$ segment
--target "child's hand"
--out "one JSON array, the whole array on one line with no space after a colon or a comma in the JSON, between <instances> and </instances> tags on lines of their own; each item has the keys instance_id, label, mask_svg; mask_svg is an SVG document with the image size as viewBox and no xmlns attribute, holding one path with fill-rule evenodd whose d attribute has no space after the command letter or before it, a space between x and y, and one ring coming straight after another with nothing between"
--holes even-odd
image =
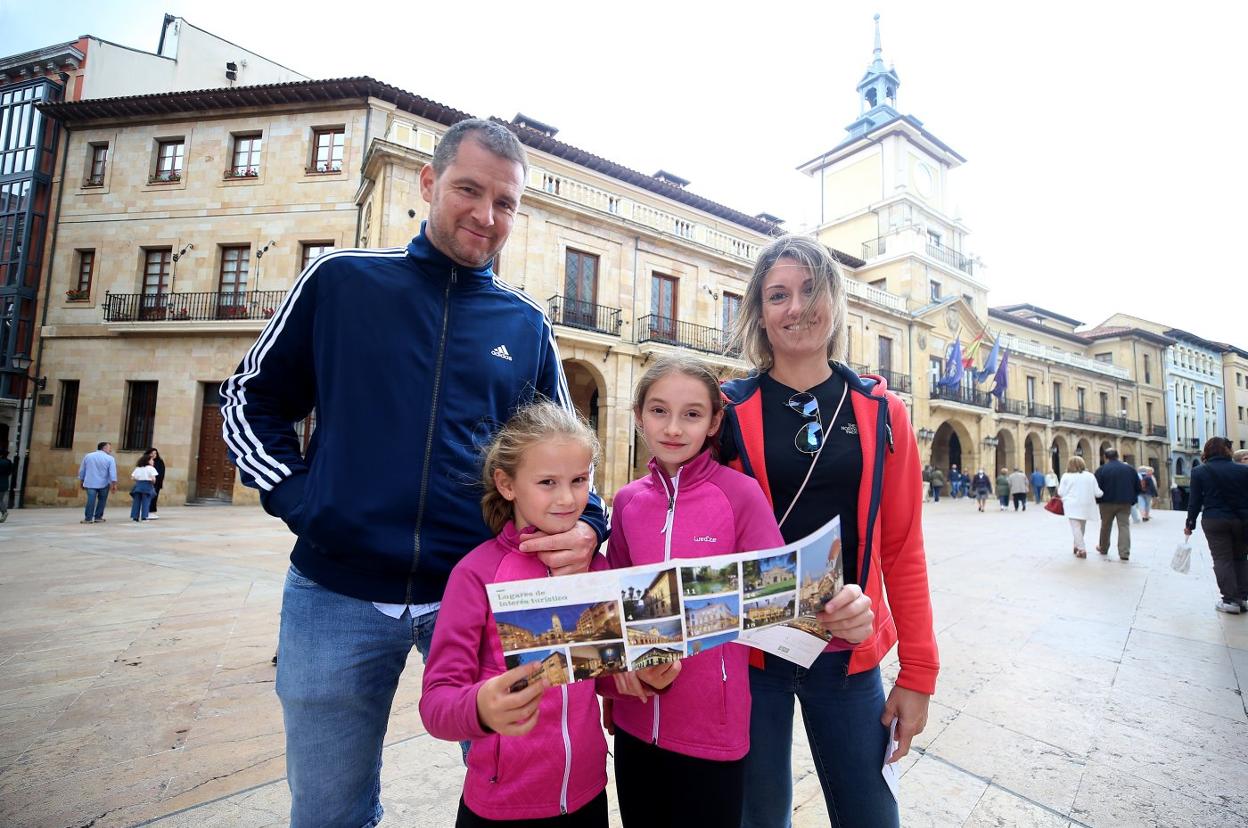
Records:
<instances>
[{"instance_id":1,"label":"child's hand","mask_svg":"<svg viewBox=\"0 0 1248 828\"><path fill-rule=\"evenodd\" d=\"M669 686L676 678L681 670L681 662L677 660L665 664L647 668L637 671L642 682L655 690L662 690Z\"/></svg>"},{"instance_id":2,"label":"child's hand","mask_svg":"<svg viewBox=\"0 0 1248 828\"><path fill-rule=\"evenodd\" d=\"M541 697L550 684L544 677L539 681L530 680L543 669L541 663L535 662L514 668L483 683L477 692L476 705L479 720L486 729L501 735L518 736L528 733L536 725ZM512 692L511 687L517 683L528 681L528 686Z\"/></svg>"},{"instance_id":3,"label":"child's hand","mask_svg":"<svg viewBox=\"0 0 1248 828\"><path fill-rule=\"evenodd\" d=\"M617 691L623 695L634 697L646 703L653 692L643 684L639 677L639 672L613 673Z\"/></svg>"}]
</instances>

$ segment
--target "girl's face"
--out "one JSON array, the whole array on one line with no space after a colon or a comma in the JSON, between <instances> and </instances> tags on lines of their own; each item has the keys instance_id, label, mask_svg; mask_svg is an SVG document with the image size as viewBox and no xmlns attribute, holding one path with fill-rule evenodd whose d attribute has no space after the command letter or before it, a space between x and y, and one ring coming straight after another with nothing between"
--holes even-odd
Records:
<instances>
[{"instance_id":1,"label":"girl's face","mask_svg":"<svg viewBox=\"0 0 1248 828\"><path fill-rule=\"evenodd\" d=\"M828 342L831 336L831 307L815 307L807 319L801 319L813 293L814 277L808 268L789 258L780 258L764 278L761 297L762 309L762 325L775 357L779 360L808 358L812 355L826 356Z\"/></svg>"},{"instance_id":2,"label":"girl's face","mask_svg":"<svg viewBox=\"0 0 1248 828\"><path fill-rule=\"evenodd\" d=\"M537 441L525 451L513 477L500 469L494 471L494 483L500 493L513 504L516 528L522 530L531 525L547 535L559 534L574 528L587 504L590 487L592 454L583 444L566 438Z\"/></svg>"},{"instance_id":3,"label":"girl's face","mask_svg":"<svg viewBox=\"0 0 1248 828\"><path fill-rule=\"evenodd\" d=\"M639 427L650 450L662 469L670 476L674 476L682 465L695 457L704 447L708 438L716 433L722 418L722 411L713 413L709 389L702 381L681 373L671 373L654 382L647 392L641 411L635 413Z\"/></svg>"}]
</instances>

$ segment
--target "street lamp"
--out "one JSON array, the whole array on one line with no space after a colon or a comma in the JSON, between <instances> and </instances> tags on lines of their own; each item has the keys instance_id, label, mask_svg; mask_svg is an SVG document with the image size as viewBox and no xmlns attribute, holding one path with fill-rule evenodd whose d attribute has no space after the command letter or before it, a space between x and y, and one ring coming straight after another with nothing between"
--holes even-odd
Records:
<instances>
[{"instance_id":1,"label":"street lamp","mask_svg":"<svg viewBox=\"0 0 1248 828\"><path fill-rule=\"evenodd\" d=\"M23 450L22 434L25 417L25 407L27 392L24 386L22 396L19 401L15 446L17 455L14 459L15 472L10 481L10 490L2 495L18 508L22 507L22 502L16 500L15 495L24 489L28 452ZM46 388L46 377L36 379L27 373L33 362L28 354L18 354L10 357L10 365L14 372L19 372L23 378L32 383L40 390Z\"/></svg>"},{"instance_id":2,"label":"street lamp","mask_svg":"<svg viewBox=\"0 0 1248 828\"><path fill-rule=\"evenodd\" d=\"M999 439L995 437L989 436L984 439L983 442L984 446L991 448L996 448L999 443Z\"/></svg>"},{"instance_id":3,"label":"street lamp","mask_svg":"<svg viewBox=\"0 0 1248 828\"><path fill-rule=\"evenodd\" d=\"M917 430L917 435L920 440L924 442L929 442L934 439L935 431L924 427Z\"/></svg>"}]
</instances>

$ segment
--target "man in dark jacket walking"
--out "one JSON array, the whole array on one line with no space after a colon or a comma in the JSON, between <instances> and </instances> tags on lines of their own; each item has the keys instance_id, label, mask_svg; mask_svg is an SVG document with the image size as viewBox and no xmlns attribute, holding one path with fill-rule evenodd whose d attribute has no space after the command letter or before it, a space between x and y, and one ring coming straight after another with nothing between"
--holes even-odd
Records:
<instances>
[{"instance_id":1,"label":"man in dark jacket walking","mask_svg":"<svg viewBox=\"0 0 1248 828\"><path fill-rule=\"evenodd\" d=\"M1105 451L1105 462L1095 473L1096 480L1104 495L1098 501L1101 524L1097 552L1107 556L1113 522L1117 521L1118 535L1117 546L1119 558L1124 561L1130 560L1130 510L1142 490L1138 473L1129 465L1120 461L1117 449L1110 448Z\"/></svg>"},{"instance_id":2,"label":"man in dark jacket walking","mask_svg":"<svg viewBox=\"0 0 1248 828\"><path fill-rule=\"evenodd\" d=\"M450 568L490 535L479 506L479 451L516 409L539 394L572 407L551 325L534 300L497 279L490 266L510 233L526 182L527 158L516 136L503 125L468 119L448 129L419 178L421 196L430 204L428 220L406 249L334 251L319 258L303 272L233 376L221 386L223 433L244 482L261 490L262 505L298 535L283 593L276 689L283 708L292 827L376 825L382 818L379 775L383 742L394 695L413 644L426 656ZM521 549L537 554L555 575L586 570L607 529L600 499L594 494L579 526L556 536L529 535ZM293 426L315 409L318 423L304 457ZM379 452L395 462L375 463Z\"/></svg>"}]
</instances>

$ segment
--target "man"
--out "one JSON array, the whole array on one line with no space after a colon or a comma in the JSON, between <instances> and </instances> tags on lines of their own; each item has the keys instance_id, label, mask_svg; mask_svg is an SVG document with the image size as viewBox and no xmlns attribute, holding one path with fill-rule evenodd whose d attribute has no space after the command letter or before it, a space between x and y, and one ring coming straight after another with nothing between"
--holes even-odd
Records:
<instances>
[{"instance_id":1,"label":"man","mask_svg":"<svg viewBox=\"0 0 1248 828\"><path fill-rule=\"evenodd\" d=\"M1105 463L1096 470L1095 475L1099 488L1104 492L1098 502L1101 524L1097 552L1107 556L1112 525L1116 520L1118 529L1117 549L1120 560L1128 562L1130 555L1130 526L1129 517L1131 509L1142 489L1137 471L1129 465L1119 460L1118 450L1110 448L1104 452Z\"/></svg>"},{"instance_id":2,"label":"man","mask_svg":"<svg viewBox=\"0 0 1248 828\"><path fill-rule=\"evenodd\" d=\"M8 458L9 453L7 448L0 447L0 523L7 521L10 496L10 488L13 470L13 463Z\"/></svg>"},{"instance_id":3,"label":"man","mask_svg":"<svg viewBox=\"0 0 1248 828\"><path fill-rule=\"evenodd\" d=\"M1248 449L1240 449L1233 452L1233 462L1241 464L1248 464Z\"/></svg>"},{"instance_id":4,"label":"man","mask_svg":"<svg viewBox=\"0 0 1248 828\"><path fill-rule=\"evenodd\" d=\"M931 483L933 467L929 464L924 466L921 474L923 486L923 502L929 502L931 495Z\"/></svg>"},{"instance_id":5,"label":"man","mask_svg":"<svg viewBox=\"0 0 1248 828\"><path fill-rule=\"evenodd\" d=\"M526 183L527 157L516 137L502 125L476 119L457 123L444 136L418 179L430 215L407 249L338 251L321 257L304 271L235 374L222 385L223 433L246 484L260 488L262 504L297 535L283 597L276 690L284 710L292 826L373 825L383 815L379 796L381 751L393 697L412 644L427 658L439 604L453 564L490 536L480 510L478 453L515 409L539 394L571 407L551 327L538 304L493 276L491 262L507 240ZM594 494L581 523L568 533L548 537L536 534L521 547L538 555L555 575L585 571L606 530L601 500ZM318 423L304 458L293 427L315 407Z\"/></svg>"},{"instance_id":6,"label":"man","mask_svg":"<svg viewBox=\"0 0 1248 828\"><path fill-rule=\"evenodd\" d=\"M1033 492L1036 505L1043 503L1043 495L1046 479L1044 473L1037 468L1035 468L1029 477L1029 479Z\"/></svg>"},{"instance_id":7,"label":"man","mask_svg":"<svg viewBox=\"0 0 1248 828\"><path fill-rule=\"evenodd\" d=\"M97 450L86 455L81 462L78 477L87 497L84 518L80 523L87 524L107 522L103 516L110 491L115 492L117 487L117 471L111 443L106 441L97 444Z\"/></svg>"},{"instance_id":8,"label":"man","mask_svg":"<svg viewBox=\"0 0 1248 828\"><path fill-rule=\"evenodd\" d=\"M933 496L934 502L939 502L941 493L945 485L945 478L943 472L938 468L933 468L930 479L930 485Z\"/></svg>"},{"instance_id":9,"label":"man","mask_svg":"<svg viewBox=\"0 0 1248 828\"><path fill-rule=\"evenodd\" d=\"M1028 486L1028 481L1026 476L1021 469L1016 467L1013 473L1009 475L1009 489L1013 504L1013 511L1019 511L1021 505L1022 512L1026 510L1026 501Z\"/></svg>"},{"instance_id":10,"label":"man","mask_svg":"<svg viewBox=\"0 0 1248 828\"><path fill-rule=\"evenodd\" d=\"M961 496L963 488L963 478L956 464L951 466L951 469L949 477L950 493L951 498L955 500Z\"/></svg>"}]
</instances>

